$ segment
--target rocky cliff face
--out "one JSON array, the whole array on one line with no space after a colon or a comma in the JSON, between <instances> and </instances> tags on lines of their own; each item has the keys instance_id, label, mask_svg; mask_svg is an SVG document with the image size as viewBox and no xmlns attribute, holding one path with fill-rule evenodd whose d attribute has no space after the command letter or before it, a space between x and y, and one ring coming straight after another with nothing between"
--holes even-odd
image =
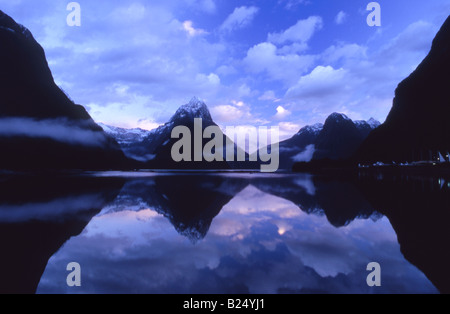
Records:
<instances>
[{"instance_id":1,"label":"rocky cliff face","mask_svg":"<svg viewBox=\"0 0 450 314\"><path fill-rule=\"evenodd\" d=\"M91 118L84 107L75 104L55 83L47 62L44 50L33 37L29 30L15 21L0 10L0 146L2 150L0 157L0 169L38 170L45 169L106 169L123 167L127 162L125 157L117 143L100 128Z\"/></svg>"},{"instance_id":2,"label":"rocky cliff face","mask_svg":"<svg viewBox=\"0 0 450 314\"><path fill-rule=\"evenodd\" d=\"M363 144L355 156L355 160L359 162L373 162L378 161L387 162L414 161L428 159L438 151L445 152L450 151L450 94L448 89L450 85L450 16L444 24L434 39L430 53L410 76L400 83L396 91L392 109L384 124L372 133Z\"/></svg>"}]
</instances>

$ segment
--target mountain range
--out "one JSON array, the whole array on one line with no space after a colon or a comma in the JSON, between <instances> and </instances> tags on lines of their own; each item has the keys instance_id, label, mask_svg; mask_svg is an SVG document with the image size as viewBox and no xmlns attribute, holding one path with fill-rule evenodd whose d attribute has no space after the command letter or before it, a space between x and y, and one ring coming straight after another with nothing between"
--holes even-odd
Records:
<instances>
[{"instance_id":1,"label":"mountain range","mask_svg":"<svg viewBox=\"0 0 450 314\"><path fill-rule=\"evenodd\" d=\"M369 133L381 124L372 118L368 121L353 121L344 114L334 113L327 118L324 124L317 124L310 126L306 126L291 138L279 143L280 153L280 170L290 170L295 162L319 159L328 159L335 160L349 158L367 137ZM114 137L128 157L147 162L150 168L166 169L179 168L179 164L172 163L170 150L176 140L170 138L173 127L187 125L193 131L193 118L202 118L204 128L211 125L218 126L213 120L206 104L195 96L189 103L181 107L166 124L152 131L146 131L139 129L123 129L100 124L108 134ZM246 155L246 162L231 162L220 164L197 163L197 167L204 167L208 169L254 169L258 168L258 163L249 161L250 156ZM192 165L186 164L189 169Z\"/></svg>"},{"instance_id":2,"label":"mountain range","mask_svg":"<svg viewBox=\"0 0 450 314\"><path fill-rule=\"evenodd\" d=\"M139 129L127 130L95 123L83 106L74 103L55 83L43 49L28 29L14 21L11 17L0 11L0 132L0 162L2 169L22 170L77 169L81 170L136 169L255 169L260 164L248 161L253 157L242 151L223 132L218 135L227 144L220 153L225 161L189 161L175 162L171 155L172 146L179 141L170 135L176 126L185 126L191 133L195 133L194 118L202 118L202 132L209 127L217 127L205 103L196 98L178 109L169 122L151 132ZM436 152L450 152L450 125L447 121L450 113L450 95L446 89L450 82L450 16L434 39L430 53L410 76L400 83L396 91L392 109L383 125L372 119L365 121L353 121L343 114L332 113L324 123L304 127L291 138L280 143L280 169L291 169L296 162L325 161L348 161L354 166L360 163L413 161L436 158ZM234 149L234 157L243 153L245 161L226 162L225 158L229 148ZM211 140L202 138L202 147ZM191 138L191 147L194 147L194 138ZM194 149L190 159L195 160Z\"/></svg>"},{"instance_id":3,"label":"mountain range","mask_svg":"<svg viewBox=\"0 0 450 314\"><path fill-rule=\"evenodd\" d=\"M370 132L377 128L381 123L372 118L367 121L353 121L344 114L336 113L332 113L326 120L324 124L317 124L303 128L291 138L280 143L280 169L291 170L293 166L296 162L309 162L313 160L321 160L325 159L334 160L339 160L348 158L353 155L360 145L366 139Z\"/></svg>"},{"instance_id":4,"label":"mountain range","mask_svg":"<svg viewBox=\"0 0 450 314\"><path fill-rule=\"evenodd\" d=\"M350 165L354 167L358 164L370 164L378 162L389 163L395 163L429 160L435 160L440 154L446 156L450 150L450 125L447 120L450 115L450 95L446 89L450 82L450 58L450 16L445 22L434 39L430 52L427 56L412 74L399 84L396 90L392 108L386 120L382 125L377 121L373 119L366 121L353 121L343 114L333 113L326 120L324 124L318 124L304 127L290 139L280 142L280 169L291 169L297 163L307 163L313 161L320 166L330 164L339 166L342 160L344 166ZM241 164L240 168L255 168L246 166Z\"/></svg>"}]
</instances>

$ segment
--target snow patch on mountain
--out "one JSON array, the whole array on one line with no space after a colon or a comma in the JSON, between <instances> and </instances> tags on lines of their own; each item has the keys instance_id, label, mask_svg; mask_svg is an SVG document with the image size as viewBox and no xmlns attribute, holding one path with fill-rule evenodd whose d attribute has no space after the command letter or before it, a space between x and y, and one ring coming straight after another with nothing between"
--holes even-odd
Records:
<instances>
[{"instance_id":1,"label":"snow patch on mountain","mask_svg":"<svg viewBox=\"0 0 450 314\"><path fill-rule=\"evenodd\" d=\"M381 125L381 123L373 118L370 118L370 119L366 121L364 120L360 120L354 121L354 123L357 127L364 126L368 126L372 129L375 129Z\"/></svg>"},{"instance_id":2,"label":"snow patch on mountain","mask_svg":"<svg viewBox=\"0 0 450 314\"><path fill-rule=\"evenodd\" d=\"M371 127L371 128L375 129L378 128L381 124L380 122L373 118L370 118L367 122Z\"/></svg>"},{"instance_id":3,"label":"snow patch on mountain","mask_svg":"<svg viewBox=\"0 0 450 314\"><path fill-rule=\"evenodd\" d=\"M128 129L116 127L108 125L101 123L97 123L105 132L111 136L121 145L125 145L143 141L147 137L152 134L152 131L149 131L138 128L132 129Z\"/></svg>"},{"instance_id":4,"label":"snow patch on mountain","mask_svg":"<svg viewBox=\"0 0 450 314\"><path fill-rule=\"evenodd\" d=\"M171 119L170 122L174 122L178 120L185 119L189 119L200 118L207 121L213 121L207 105L196 97L193 97L189 103L180 107L175 114Z\"/></svg>"},{"instance_id":5,"label":"snow patch on mountain","mask_svg":"<svg viewBox=\"0 0 450 314\"><path fill-rule=\"evenodd\" d=\"M316 124L307 126L301 129L299 133L298 134L306 133L306 132L314 134L319 134L323 129L324 125L322 123L318 123Z\"/></svg>"},{"instance_id":6,"label":"snow patch on mountain","mask_svg":"<svg viewBox=\"0 0 450 314\"><path fill-rule=\"evenodd\" d=\"M342 121L340 120L352 121L349 117L344 114L340 113L334 113L330 115L327 119L327 120Z\"/></svg>"}]
</instances>

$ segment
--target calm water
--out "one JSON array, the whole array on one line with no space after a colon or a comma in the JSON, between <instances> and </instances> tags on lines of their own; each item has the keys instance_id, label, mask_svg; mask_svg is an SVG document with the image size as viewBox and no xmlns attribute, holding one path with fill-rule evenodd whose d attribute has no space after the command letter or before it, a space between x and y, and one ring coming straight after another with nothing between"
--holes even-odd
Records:
<instances>
[{"instance_id":1,"label":"calm water","mask_svg":"<svg viewBox=\"0 0 450 314\"><path fill-rule=\"evenodd\" d=\"M326 178L307 175L217 174L179 174L163 173L147 174L103 173L90 177L54 178L5 178L0 183L0 230L2 251L0 292L72 293L329 293L430 293L447 292L450 284L448 266L448 229L450 185L444 177L427 178L407 176L360 176L356 178ZM382 270L382 287L370 287L366 284L367 264L378 261ZM68 287L66 267L72 261L81 265L82 287Z\"/></svg>"}]
</instances>

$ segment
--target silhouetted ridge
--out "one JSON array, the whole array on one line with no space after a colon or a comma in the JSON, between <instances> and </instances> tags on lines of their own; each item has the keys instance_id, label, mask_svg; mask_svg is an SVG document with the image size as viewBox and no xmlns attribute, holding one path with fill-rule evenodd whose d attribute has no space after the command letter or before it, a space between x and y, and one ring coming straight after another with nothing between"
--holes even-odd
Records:
<instances>
[{"instance_id":1,"label":"silhouetted ridge","mask_svg":"<svg viewBox=\"0 0 450 314\"><path fill-rule=\"evenodd\" d=\"M106 134L91 118L83 106L74 104L55 83L46 59L44 50L36 41L28 29L17 23L10 17L0 11L0 146L2 150L0 157L0 168L21 170L68 169L82 169L89 170L119 168L127 167L128 162L116 141Z\"/></svg>"},{"instance_id":2,"label":"silhouetted ridge","mask_svg":"<svg viewBox=\"0 0 450 314\"><path fill-rule=\"evenodd\" d=\"M450 150L450 94L448 90L450 83L450 18L447 18L434 40L429 54L411 75L399 84L396 90L393 106L384 124L370 135L356 154L355 159L360 162L403 162L408 161L435 160L439 151L444 154Z\"/></svg>"}]
</instances>

